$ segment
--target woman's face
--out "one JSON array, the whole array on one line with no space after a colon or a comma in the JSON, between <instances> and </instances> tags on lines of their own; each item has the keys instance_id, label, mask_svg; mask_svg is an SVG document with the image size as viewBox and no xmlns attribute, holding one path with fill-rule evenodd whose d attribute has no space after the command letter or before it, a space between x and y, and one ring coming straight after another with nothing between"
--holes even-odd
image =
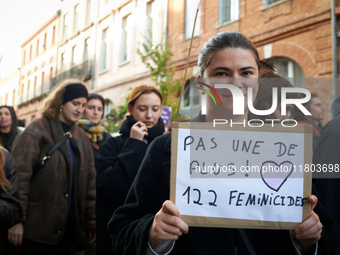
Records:
<instances>
[{"instance_id":1,"label":"woman's face","mask_svg":"<svg viewBox=\"0 0 340 255\"><path fill-rule=\"evenodd\" d=\"M73 100L68 102L61 106L61 110L62 109L59 114L59 119L63 122L69 125L72 123L78 121L81 116L84 110L85 106L87 102L87 98L83 97L79 98L77 98Z\"/></svg>"},{"instance_id":2,"label":"woman's face","mask_svg":"<svg viewBox=\"0 0 340 255\"><path fill-rule=\"evenodd\" d=\"M150 128L156 125L160 117L162 108L161 104L161 100L157 94L153 92L146 94L142 94L136 101L133 107L129 107L129 111L131 114L135 119L135 120L143 122L146 126L148 128Z\"/></svg>"},{"instance_id":3,"label":"woman's face","mask_svg":"<svg viewBox=\"0 0 340 255\"><path fill-rule=\"evenodd\" d=\"M216 52L212 57L209 64L204 71L203 78L209 78L207 82L211 85L218 84L231 84L236 86L243 92L245 105L244 106L245 112L248 112L247 95L247 90L249 87L253 88L252 93L252 98L254 102L257 93L259 73L258 66L252 51L239 48L228 48ZM230 89L216 89L222 101L222 111L226 110L232 112L233 110L233 99ZM209 100L207 100L207 108L210 102L211 107L215 107L213 100Z\"/></svg>"},{"instance_id":4,"label":"woman's face","mask_svg":"<svg viewBox=\"0 0 340 255\"><path fill-rule=\"evenodd\" d=\"M3 128L7 128L11 126L12 124L12 117L10 111L7 107L2 107L0 110L0 127Z\"/></svg>"},{"instance_id":5,"label":"woman's face","mask_svg":"<svg viewBox=\"0 0 340 255\"><path fill-rule=\"evenodd\" d=\"M89 120L94 123L97 124L101 121L103 114L103 105L100 99L92 99L90 100L89 100L86 106L84 111L84 115L85 119Z\"/></svg>"}]
</instances>

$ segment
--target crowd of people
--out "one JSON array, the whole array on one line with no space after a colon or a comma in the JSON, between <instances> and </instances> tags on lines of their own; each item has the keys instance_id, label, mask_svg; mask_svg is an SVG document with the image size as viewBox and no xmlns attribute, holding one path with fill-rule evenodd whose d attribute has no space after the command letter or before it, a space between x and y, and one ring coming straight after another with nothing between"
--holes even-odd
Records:
<instances>
[{"instance_id":1,"label":"crowd of people","mask_svg":"<svg viewBox=\"0 0 340 255\"><path fill-rule=\"evenodd\" d=\"M121 125L118 136L112 136L106 131L107 124L104 117L105 99L99 94L90 94L81 80L66 80L50 92L40 117L24 128L20 127L13 106L0 106L0 236L0 254L25 254L96 254L101 255L120 254L233 254L237 255L256 254L340 254L340 207L336 200L340 190L338 175L331 178L313 178L312 195L307 198L311 206L311 214L301 223L291 230L214 228L210 227L189 227L181 217L181 212L173 202L169 200L170 182L171 132L166 132L161 116L163 99L159 90L151 85L138 85L131 90L128 101L128 113ZM251 87L254 108L261 110L269 109L272 105L272 88L294 87L288 80L275 73L275 67L260 59L257 49L249 39L239 32L222 32L209 39L202 48L198 58L198 73L196 79L197 84L208 79L227 78L245 94ZM215 119L224 119L236 122L249 119L275 119L279 121L287 117L295 119L299 125L311 125L313 129L313 163L340 165L340 113L334 110L337 115L323 127L324 107L318 95L313 93L310 101L304 105L311 112L312 116L304 116L294 107L288 108L285 116L280 112L281 100L271 116L257 116L249 112L246 99L244 115L233 115L233 102L228 94L223 92L221 98L221 106L217 111L213 100L207 100L206 115L200 114L190 121L201 122L211 122ZM278 82L268 82L271 78Z\"/></svg>"}]
</instances>

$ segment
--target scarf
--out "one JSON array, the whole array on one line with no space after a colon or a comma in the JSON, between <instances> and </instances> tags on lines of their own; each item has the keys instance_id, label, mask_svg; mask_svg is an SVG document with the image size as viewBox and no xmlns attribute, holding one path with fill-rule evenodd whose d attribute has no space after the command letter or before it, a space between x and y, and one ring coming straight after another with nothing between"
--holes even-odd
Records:
<instances>
[{"instance_id":1,"label":"scarf","mask_svg":"<svg viewBox=\"0 0 340 255\"><path fill-rule=\"evenodd\" d=\"M163 134L165 130L164 125L164 123L161 117L160 117L156 125L151 128L148 128L148 136L145 136L145 138L149 145L153 140L153 139ZM120 133L128 137L130 137L130 131L132 126L137 122L133 117L132 115L128 115L124 121L123 122L120 129Z\"/></svg>"},{"instance_id":2,"label":"scarf","mask_svg":"<svg viewBox=\"0 0 340 255\"><path fill-rule=\"evenodd\" d=\"M107 122L103 121L102 121L97 124L94 123L86 119L80 119L79 121L78 119L77 125L84 130L92 142L96 143L97 141L101 141L103 138L103 134L106 130L107 125L108 126Z\"/></svg>"}]
</instances>

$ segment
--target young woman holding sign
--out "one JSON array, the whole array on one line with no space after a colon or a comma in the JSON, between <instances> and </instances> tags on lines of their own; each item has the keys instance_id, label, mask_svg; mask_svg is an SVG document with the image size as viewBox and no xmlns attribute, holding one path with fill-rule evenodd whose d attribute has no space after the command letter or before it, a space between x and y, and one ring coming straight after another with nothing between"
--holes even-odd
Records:
<instances>
[{"instance_id":1,"label":"young woman holding sign","mask_svg":"<svg viewBox=\"0 0 340 255\"><path fill-rule=\"evenodd\" d=\"M250 238L242 237L236 229L224 228L212 228L190 227L182 220L178 208L169 200L170 166L170 133L155 140L148 150L129 192L124 206L120 207L114 214L109 224L109 228L111 235L115 254L183 254L257 254L293 254L298 251L314 253L318 248L316 244L319 240L322 230L322 226L317 215L312 211L310 217L291 231L255 230L243 231ZM203 47L199 56L198 63L199 70L197 81L201 82L205 78L226 78L240 89L246 97L248 87L252 87L253 101L257 93L260 63L258 52L252 43L244 36L237 32L223 32L208 40ZM247 100L245 100L245 111L243 115L233 116L233 104L229 90L220 90L222 104L217 111L215 104L207 101L206 116L199 116L200 121L210 122L215 118L239 121L246 119L248 113ZM317 198L312 195L308 199L313 209L317 203Z\"/></svg>"},{"instance_id":2,"label":"young woman holding sign","mask_svg":"<svg viewBox=\"0 0 340 255\"><path fill-rule=\"evenodd\" d=\"M164 133L164 124L161 117L162 105L162 95L156 87L149 85L139 85L131 90L128 102L128 108L130 115L127 116L120 129L120 136L110 138L100 148L97 155L97 199L96 203L97 223L97 243L96 250L97 254L112 254L111 241L107 227L107 225L114 212L119 206L123 205L128 191L136 175L149 144L157 137Z\"/></svg>"}]
</instances>

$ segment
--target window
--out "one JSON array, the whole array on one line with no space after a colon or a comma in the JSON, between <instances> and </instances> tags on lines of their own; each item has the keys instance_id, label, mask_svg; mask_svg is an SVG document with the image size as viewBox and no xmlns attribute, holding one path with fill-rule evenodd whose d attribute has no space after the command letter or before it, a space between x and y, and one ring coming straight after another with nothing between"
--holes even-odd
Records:
<instances>
[{"instance_id":1,"label":"window","mask_svg":"<svg viewBox=\"0 0 340 255\"><path fill-rule=\"evenodd\" d=\"M66 53L63 53L61 56L62 63L61 64L61 71L62 73L66 71L67 63Z\"/></svg>"},{"instance_id":2,"label":"window","mask_svg":"<svg viewBox=\"0 0 340 255\"><path fill-rule=\"evenodd\" d=\"M29 56L29 60L32 60L32 52L33 48L32 50L32 45L30 45L30 51Z\"/></svg>"},{"instance_id":3,"label":"window","mask_svg":"<svg viewBox=\"0 0 340 255\"><path fill-rule=\"evenodd\" d=\"M129 51L131 36L131 15L127 15L129 16L124 17L122 21L122 25L121 42L120 61L120 63L123 63L129 60Z\"/></svg>"},{"instance_id":4,"label":"window","mask_svg":"<svg viewBox=\"0 0 340 255\"><path fill-rule=\"evenodd\" d=\"M103 117L108 118L108 116L112 115L110 114L112 110L113 109L115 108L111 100L107 99L105 99L104 112L107 113L106 116Z\"/></svg>"},{"instance_id":5,"label":"window","mask_svg":"<svg viewBox=\"0 0 340 255\"><path fill-rule=\"evenodd\" d=\"M52 44L56 43L55 42L55 34L56 28L54 25L52 35Z\"/></svg>"},{"instance_id":6,"label":"window","mask_svg":"<svg viewBox=\"0 0 340 255\"><path fill-rule=\"evenodd\" d=\"M266 6L267 6L273 3L280 1L281 0L263 0L263 5Z\"/></svg>"},{"instance_id":7,"label":"window","mask_svg":"<svg viewBox=\"0 0 340 255\"><path fill-rule=\"evenodd\" d=\"M90 38L88 38L85 40L84 55L84 61L87 62L90 58L90 45L91 41Z\"/></svg>"},{"instance_id":8,"label":"window","mask_svg":"<svg viewBox=\"0 0 340 255\"><path fill-rule=\"evenodd\" d=\"M44 82L45 77L45 73L43 72L42 71L41 80L41 84L43 85L45 81Z\"/></svg>"},{"instance_id":9,"label":"window","mask_svg":"<svg viewBox=\"0 0 340 255\"><path fill-rule=\"evenodd\" d=\"M69 31L67 30L69 30L70 20L69 14L68 13L64 15L63 33L63 40L66 40L68 36Z\"/></svg>"},{"instance_id":10,"label":"window","mask_svg":"<svg viewBox=\"0 0 340 255\"><path fill-rule=\"evenodd\" d=\"M46 44L47 42L47 33L45 33L44 36L43 49L45 50L47 46Z\"/></svg>"},{"instance_id":11,"label":"window","mask_svg":"<svg viewBox=\"0 0 340 255\"><path fill-rule=\"evenodd\" d=\"M108 46L107 37L108 29L106 29L102 31L102 36L100 52L100 71L103 71L107 69L107 50Z\"/></svg>"},{"instance_id":12,"label":"window","mask_svg":"<svg viewBox=\"0 0 340 255\"><path fill-rule=\"evenodd\" d=\"M26 62L26 50L24 50L23 55L23 59L22 62L24 66Z\"/></svg>"},{"instance_id":13,"label":"window","mask_svg":"<svg viewBox=\"0 0 340 255\"><path fill-rule=\"evenodd\" d=\"M79 48L78 46L74 46L72 49L72 68L73 68L78 65L80 64L80 59Z\"/></svg>"},{"instance_id":14,"label":"window","mask_svg":"<svg viewBox=\"0 0 340 255\"><path fill-rule=\"evenodd\" d=\"M36 49L36 56L38 56L39 52L39 39L37 40Z\"/></svg>"},{"instance_id":15,"label":"window","mask_svg":"<svg viewBox=\"0 0 340 255\"><path fill-rule=\"evenodd\" d=\"M85 71L87 74L90 70L90 54L91 40L92 39L88 38L85 40L84 51L84 57L85 67Z\"/></svg>"},{"instance_id":16,"label":"window","mask_svg":"<svg viewBox=\"0 0 340 255\"><path fill-rule=\"evenodd\" d=\"M51 67L50 70L50 75L49 80L52 81L53 77L53 67Z\"/></svg>"},{"instance_id":17,"label":"window","mask_svg":"<svg viewBox=\"0 0 340 255\"><path fill-rule=\"evenodd\" d=\"M181 101L180 113L192 117L198 116L197 115L201 108L201 95L199 91L194 85L193 79L189 79L191 80L187 80Z\"/></svg>"},{"instance_id":18,"label":"window","mask_svg":"<svg viewBox=\"0 0 340 255\"><path fill-rule=\"evenodd\" d=\"M299 65L299 64L292 60L288 58L272 58L267 60L276 67L276 73L290 80L290 81L294 86L299 87L305 87L305 77L303 71Z\"/></svg>"},{"instance_id":19,"label":"window","mask_svg":"<svg viewBox=\"0 0 340 255\"><path fill-rule=\"evenodd\" d=\"M219 25L221 25L226 22L235 20L239 19L239 0L219 0Z\"/></svg>"},{"instance_id":20,"label":"window","mask_svg":"<svg viewBox=\"0 0 340 255\"><path fill-rule=\"evenodd\" d=\"M92 7L91 9L92 2L91 0L87 0L86 13L86 24L90 23L92 19Z\"/></svg>"},{"instance_id":21,"label":"window","mask_svg":"<svg viewBox=\"0 0 340 255\"><path fill-rule=\"evenodd\" d=\"M185 8L185 39L187 39L191 38L193 28L195 19L196 12L198 7L199 0L186 0L185 3L186 3ZM197 17L197 19L194 32L194 36L199 36L200 32L200 16L201 12L199 10Z\"/></svg>"},{"instance_id":22,"label":"window","mask_svg":"<svg viewBox=\"0 0 340 255\"><path fill-rule=\"evenodd\" d=\"M155 7L154 1L152 1L147 3L146 16L146 21L145 40L145 44L149 46L152 42L154 40L157 38L158 38L157 31L157 26L153 26L158 23L157 22L156 18Z\"/></svg>"},{"instance_id":23,"label":"window","mask_svg":"<svg viewBox=\"0 0 340 255\"><path fill-rule=\"evenodd\" d=\"M14 89L13 91L12 104L13 105L17 104L16 103L15 99L16 101L16 90Z\"/></svg>"},{"instance_id":24,"label":"window","mask_svg":"<svg viewBox=\"0 0 340 255\"><path fill-rule=\"evenodd\" d=\"M79 22L80 10L80 6L79 4L75 6L74 11L74 20L73 29L73 33L76 33L79 29L79 24L80 26Z\"/></svg>"},{"instance_id":25,"label":"window","mask_svg":"<svg viewBox=\"0 0 340 255\"><path fill-rule=\"evenodd\" d=\"M30 99L36 97L40 95L40 93L38 93L37 78L37 76L35 76L34 79L34 87L32 91L30 91Z\"/></svg>"},{"instance_id":26,"label":"window","mask_svg":"<svg viewBox=\"0 0 340 255\"><path fill-rule=\"evenodd\" d=\"M30 80L28 80L27 89L27 91L24 95L24 102L28 100L28 96L30 89Z\"/></svg>"}]
</instances>

